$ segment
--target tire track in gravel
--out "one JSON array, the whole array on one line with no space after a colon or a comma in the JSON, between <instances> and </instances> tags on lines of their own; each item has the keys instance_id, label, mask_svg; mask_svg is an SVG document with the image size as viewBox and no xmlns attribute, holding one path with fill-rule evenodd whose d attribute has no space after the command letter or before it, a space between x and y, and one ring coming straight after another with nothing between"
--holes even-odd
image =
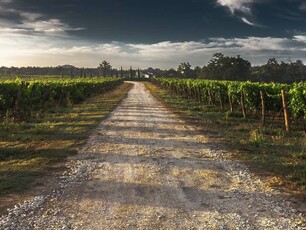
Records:
<instances>
[{"instance_id":1,"label":"tire track in gravel","mask_svg":"<svg viewBox=\"0 0 306 230\"><path fill-rule=\"evenodd\" d=\"M99 127L79 154L71 158L70 165L71 169L60 177L61 181L51 194L44 197L40 203L33 208L25 211L20 210L16 207L15 214L1 218L0 227L5 226L9 229L13 229L8 223L15 221L14 229L160 229L303 229L303 223L304 218L282 194L265 187L260 180L252 175L244 165L233 162L226 159L226 152L222 146L215 145L193 127L187 125L175 115L170 112L147 91L142 83L135 82L128 96L116 109Z\"/></svg>"}]
</instances>

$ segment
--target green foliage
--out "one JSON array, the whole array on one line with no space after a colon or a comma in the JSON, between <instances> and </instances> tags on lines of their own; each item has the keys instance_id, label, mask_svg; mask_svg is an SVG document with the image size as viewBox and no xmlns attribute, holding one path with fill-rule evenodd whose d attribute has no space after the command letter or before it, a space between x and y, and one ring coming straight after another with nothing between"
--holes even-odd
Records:
<instances>
[{"instance_id":1,"label":"green foliage","mask_svg":"<svg viewBox=\"0 0 306 230\"><path fill-rule=\"evenodd\" d=\"M294 82L305 81L306 79L306 69L302 61L298 60L294 62L288 62L290 63L283 62L279 63L275 58L272 58L268 60L268 61L265 65L252 67L252 79L257 80L255 81L274 82L281 82L290 83Z\"/></svg>"},{"instance_id":2,"label":"green foliage","mask_svg":"<svg viewBox=\"0 0 306 230\"><path fill-rule=\"evenodd\" d=\"M262 130L259 129L255 129L250 131L250 136L249 140L251 143L260 144L264 142L264 136Z\"/></svg>"},{"instance_id":3,"label":"green foliage","mask_svg":"<svg viewBox=\"0 0 306 230\"><path fill-rule=\"evenodd\" d=\"M253 173L257 173L262 177L267 176L265 182L273 187L277 187L281 189L293 189L305 193L306 183L306 156L305 139L306 135L302 129L297 129L293 132L289 134L281 127L283 120L275 120L273 126L269 125L261 128L260 121L252 117L248 120L241 120L242 116L241 112L233 111L235 112L221 110L215 107L205 105L202 100L197 102L186 98L187 94L173 94L168 86L167 81L171 81L170 85L175 89L175 85L182 87L188 80L162 79L155 79L161 85L165 87L159 87L155 84L146 83L146 85L152 94L176 112L183 118L203 131L212 142L216 141L219 143L220 141L229 147L230 151L233 155L229 154L228 157L234 160L245 161L249 166ZM232 90L236 89L239 90L239 82L205 81L190 81L197 82L200 87L213 85L217 82L220 87L224 82L225 88L229 84L233 84ZM280 94L279 92L284 86L289 87L294 87L291 85L284 85L272 84L269 93L272 94L274 89L276 94L270 96L267 100L274 95L278 99ZM288 99L292 98L286 88ZM305 83L298 83L303 85L305 90ZM267 83L264 87L269 88ZM256 83L259 85L263 87L262 84Z\"/></svg>"},{"instance_id":4,"label":"green foliage","mask_svg":"<svg viewBox=\"0 0 306 230\"><path fill-rule=\"evenodd\" d=\"M178 67L177 71L179 75L180 75L184 78L194 78L196 77L194 73L194 70L191 69L191 67L190 63L186 62L182 63L178 66Z\"/></svg>"},{"instance_id":5,"label":"green foliage","mask_svg":"<svg viewBox=\"0 0 306 230\"><path fill-rule=\"evenodd\" d=\"M0 81L0 116L3 117L11 110L15 116L26 114L29 112L42 110L48 106L56 104L58 105L65 106L72 104L78 103L91 96L99 94L111 89L120 84L123 80L116 78L76 78L72 79L68 78L63 79L57 78L21 81L21 79Z\"/></svg>"},{"instance_id":6,"label":"green foliage","mask_svg":"<svg viewBox=\"0 0 306 230\"><path fill-rule=\"evenodd\" d=\"M100 63L98 69L102 70L102 76L106 77L107 72L111 72L111 69L112 67L109 62L108 62L104 60L101 64ZM113 74L108 74L111 75Z\"/></svg>"},{"instance_id":7,"label":"green foliage","mask_svg":"<svg viewBox=\"0 0 306 230\"><path fill-rule=\"evenodd\" d=\"M79 148L84 145L88 137L98 125L118 104L122 99L126 98L127 93L131 88L133 84L124 83L114 89L102 94L91 97L79 104L66 107L51 107L46 109L42 117L35 117L24 122L12 122L0 121L0 196L3 194L12 194L18 191L23 191L28 188L34 187L37 185L41 186L41 181L45 181L45 177L59 170L63 170L62 167L66 157L76 153ZM0 210L6 202L0 203ZM44 186L48 186L44 182Z\"/></svg>"},{"instance_id":8,"label":"green foliage","mask_svg":"<svg viewBox=\"0 0 306 230\"><path fill-rule=\"evenodd\" d=\"M265 102L267 111L280 112L283 106L282 105L281 91L282 89L286 90L288 98L289 109L293 117L297 118L302 116L306 119L306 83L301 82L292 84L261 83L255 82L222 81L212 80L204 80L196 79L198 80L184 79L172 79L158 78L154 80L162 86L171 90L178 94L187 96L188 98L197 100L201 102L208 102L210 97L217 101L221 98L224 103L229 103L229 94L234 104L239 107L240 105L240 101L241 93L243 93L245 97L245 106L250 111L258 111L261 107L260 91L264 92L266 97Z\"/></svg>"},{"instance_id":9,"label":"green foliage","mask_svg":"<svg viewBox=\"0 0 306 230\"><path fill-rule=\"evenodd\" d=\"M249 61L242 59L240 56L232 57L225 56L221 53L216 53L209 62L207 66L207 67L204 68L204 78L208 79L229 80L240 80L247 79L250 74L251 65Z\"/></svg>"},{"instance_id":10,"label":"green foliage","mask_svg":"<svg viewBox=\"0 0 306 230\"><path fill-rule=\"evenodd\" d=\"M299 117L304 115L305 118L306 116L306 83L299 82L301 83L294 83L290 89L289 91L290 99L289 105L293 115L295 116L293 117Z\"/></svg>"}]
</instances>

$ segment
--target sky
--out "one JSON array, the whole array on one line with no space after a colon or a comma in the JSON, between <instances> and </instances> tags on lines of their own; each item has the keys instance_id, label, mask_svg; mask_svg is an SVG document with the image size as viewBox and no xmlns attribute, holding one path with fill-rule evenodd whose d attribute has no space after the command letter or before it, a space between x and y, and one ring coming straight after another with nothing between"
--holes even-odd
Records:
<instances>
[{"instance_id":1,"label":"sky","mask_svg":"<svg viewBox=\"0 0 306 230\"><path fill-rule=\"evenodd\" d=\"M306 63L306 0L156 0L152 1L146 0L0 0L0 66L55 66L69 64L81 67L96 67L105 59L115 68L132 66L136 68L145 68L150 67L166 69L175 68L182 62L189 62L193 67L206 65L214 53L220 52L229 56L234 56L238 55L256 65L265 64L269 58L275 58L281 61L294 61L298 59Z\"/></svg>"}]
</instances>

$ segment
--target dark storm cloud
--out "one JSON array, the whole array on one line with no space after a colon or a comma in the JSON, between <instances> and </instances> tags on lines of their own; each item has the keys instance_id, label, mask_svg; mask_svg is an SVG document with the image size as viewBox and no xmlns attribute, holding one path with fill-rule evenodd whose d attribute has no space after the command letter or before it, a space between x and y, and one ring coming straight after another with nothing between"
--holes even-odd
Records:
<instances>
[{"instance_id":1,"label":"dark storm cloud","mask_svg":"<svg viewBox=\"0 0 306 230\"><path fill-rule=\"evenodd\" d=\"M306 60L306 51L304 47L306 43L305 13L306 7L305 2L300 0L181 0L148 1L140 0L42 0L0 0L0 47L3 55L2 63L26 63L35 65L43 63L60 64L64 61L77 65L95 66L95 60L103 58L116 63L129 61L143 66L148 65L167 67L173 67L174 63L189 61L202 65L206 63L214 52L222 52L228 55L235 55L240 54L247 58L253 63L263 62L270 57L276 57L284 60L290 57Z\"/></svg>"},{"instance_id":2,"label":"dark storm cloud","mask_svg":"<svg viewBox=\"0 0 306 230\"><path fill-rule=\"evenodd\" d=\"M285 31L303 30L306 17L304 12L305 8L305 2L298 0L292 0L278 1L270 0L266 1L258 0L184 0L180 1L168 0L142 1L144 0L90 0L86 1L78 0L68 0L64 1L60 0L12 0L2 4L11 10L1 14L1 18L17 23L24 19L16 12L24 12L40 14L40 20L57 19L73 28L87 28L85 30L74 32L70 31L72 34L81 38L107 42L111 41L134 42L143 42L148 43L164 41L186 41L190 40L194 41L212 37L275 36L288 36Z\"/></svg>"},{"instance_id":3,"label":"dark storm cloud","mask_svg":"<svg viewBox=\"0 0 306 230\"><path fill-rule=\"evenodd\" d=\"M0 30L3 32L7 32L19 34L34 35L38 35L49 34L61 36L68 35L68 32L81 30L84 28L77 27L73 27L67 24L60 19L56 17L52 17L48 14L44 14L41 10L30 10L25 7L20 7L23 5L13 0L2 0L0 7Z\"/></svg>"}]
</instances>

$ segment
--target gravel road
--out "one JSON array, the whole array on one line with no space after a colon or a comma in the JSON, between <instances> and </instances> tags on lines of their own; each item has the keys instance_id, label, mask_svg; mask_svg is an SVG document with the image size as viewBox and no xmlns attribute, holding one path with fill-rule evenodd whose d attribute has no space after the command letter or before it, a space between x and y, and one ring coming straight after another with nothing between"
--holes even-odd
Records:
<instances>
[{"instance_id":1,"label":"gravel road","mask_svg":"<svg viewBox=\"0 0 306 230\"><path fill-rule=\"evenodd\" d=\"M212 143L194 127L187 125L175 115L170 112L147 91L142 83L133 82L134 85L128 96L92 134L87 143L77 155L71 158L68 164L69 170L58 176L58 183L51 189L26 202L17 205L9 211L9 214L0 218L0 229L188 229L306 229L304 224L305 218L283 194L264 186L262 182L248 171L247 166L226 159L227 153L225 147Z\"/></svg>"}]
</instances>

